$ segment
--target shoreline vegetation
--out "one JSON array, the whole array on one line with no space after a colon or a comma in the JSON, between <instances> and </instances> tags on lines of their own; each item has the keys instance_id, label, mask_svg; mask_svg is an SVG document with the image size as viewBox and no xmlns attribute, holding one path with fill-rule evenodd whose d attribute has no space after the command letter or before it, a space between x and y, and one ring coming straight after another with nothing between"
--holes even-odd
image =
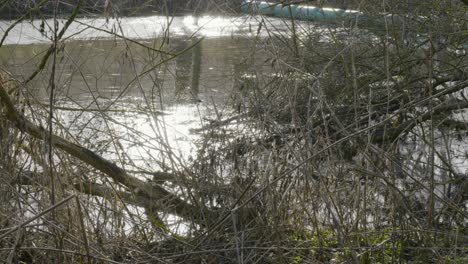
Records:
<instances>
[{"instance_id":1,"label":"shoreline vegetation","mask_svg":"<svg viewBox=\"0 0 468 264\"><path fill-rule=\"evenodd\" d=\"M468 56L462 47L466 42L466 8L461 1L431 0L354 1L371 16L379 17L383 13L398 14L404 27L392 27L385 19L381 34L375 34L361 27L360 21L347 25L320 25L301 23L286 17L272 23L258 14L255 26L238 25L247 30L244 36L206 39L186 33L174 38L168 32L157 39L138 44L112 31L115 41L62 44L71 26L81 14L135 15L163 7L161 3L172 3L160 12L231 13L234 0L157 1L131 0L119 2L129 6L102 7L108 1L60 0L59 12L51 12L50 1L0 1L0 6L14 9L22 20L52 18L47 25L27 28L36 33L49 26L52 41L38 50L14 47L2 48L5 64L0 66L0 258L7 263L155 263L236 264L249 263L281 264L350 263L374 264L381 263L467 263L468 226ZM194 152L186 157L175 147L167 120L171 117L164 100L167 96L179 97L199 113L202 104L211 110L211 115L197 118L201 128L190 130L198 135ZM136 110L125 115L111 107L131 103L123 96L130 90L140 100L132 106ZM208 100L197 100L208 80L215 84ZM220 60L228 66L206 78ZM72 84L78 86L82 101L73 97ZM68 18L60 28L58 18L62 13ZM98 93L112 85L112 92ZM224 94L223 100L217 101L212 97ZM206 53L213 48L217 50L208 58ZM11 30L20 23L9 22Z\"/></svg>"}]
</instances>

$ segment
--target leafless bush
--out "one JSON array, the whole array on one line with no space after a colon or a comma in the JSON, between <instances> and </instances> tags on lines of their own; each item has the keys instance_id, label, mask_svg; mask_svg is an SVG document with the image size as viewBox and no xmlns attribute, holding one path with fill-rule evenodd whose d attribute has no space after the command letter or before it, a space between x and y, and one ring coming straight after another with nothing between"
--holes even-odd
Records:
<instances>
[{"instance_id":1,"label":"leafless bush","mask_svg":"<svg viewBox=\"0 0 468 264\"><path fill-rule=\"evenodd\" d=\"M193 65L199 61L197 46L202 39L190 38L176 50L171 50L167 36L151 43L129 39L116 31L110 33L121 40L103 48L125 55L108 67L129 73L129 80L121 80L122 92L107 102L93 87L81 65L87 65L85 61L74 61L64 46L64 33L80 11L78 4L63 25L55 28L52 43L42 54L35 69L15 77L2 69L0 76L0 254L6 262L47 263L311 263L461 262L466 261L467 155L466 151L467 61L464 35L466 16L460 3L449 1L362 1L355 4L370 18L362 24L357 20L341 24L320 24L283 19L288 33L278 33L266 18L259 17L258 29L252 29L250 58L233 69L235 82L231 105L227 108L215 105L215 117L197 132L200 136L195 157L186 159L179 156L169 145L164 119L165 84L158 74L168 71L170 63L192 52ZM62 104L68 91L57 83L61 57L74 71L67 83L80 78L91 98L89 103ZM144 117L157 138L137 129L131 119ZM129 87L135 87L140 101L127 103L123 95ZM143 165L130 153L137 145L147 154ZM179 80L182 97L192 102L197 97L183 89L188 80ZM252 59L258 52L267 57L259 69ZM41 83L46 86L44 101L35 90ZM179 77L184 78L189 69L179 69ZM118 104L125 105L125 112L112 108ZM59 17L55 8L54 24ZM95 78L96 89L100 80Z\"/></svg>"}]
</instances>

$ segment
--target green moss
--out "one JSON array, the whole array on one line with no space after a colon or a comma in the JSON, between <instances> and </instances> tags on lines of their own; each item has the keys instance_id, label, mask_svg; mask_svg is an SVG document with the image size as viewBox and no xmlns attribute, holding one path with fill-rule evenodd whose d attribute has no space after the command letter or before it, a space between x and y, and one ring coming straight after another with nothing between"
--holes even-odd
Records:
<instances>
[{"instance_id":1,"label":"green moss","mask_svg":"<svg viewBox=\"0 0 468 264\"><path fill-rule=\"evenodd\" d=\"M468 263L468 259L464 253L468 252L468 247L463 247L465 242L461 238L459 228L453 231L441 232L414 230L406 230L402 228L392 228L388 227L386 228L371 230L361 230L348 234L346 238L340 238L338 233L331 229L326 229L311 231L307 229L301 230L297 230L291 234L296 247L301 248L309 247L308 257L318 262L337 263L356 257L360 263L368 264L377 263L397 263L401 262L422 263ZM301 255L294 255L290 263L305 263L310 260ZM340 243L341 240L346 243L344 248Z\"/></svg>"}]
</instances>

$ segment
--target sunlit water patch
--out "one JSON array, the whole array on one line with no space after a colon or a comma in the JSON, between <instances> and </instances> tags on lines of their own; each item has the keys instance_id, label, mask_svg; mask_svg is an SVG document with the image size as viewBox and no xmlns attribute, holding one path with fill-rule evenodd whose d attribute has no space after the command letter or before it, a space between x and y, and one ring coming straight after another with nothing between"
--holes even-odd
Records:
<instances>
[{"instance_id":1,"label":"sunlit water patch","mask_svg":"<svg viewBox=\"0 0 468 264\"><path fill-rule=\"evenodd\" d=\"M180 162L196 156L196 149L194 143L200 135L190 131L200 127L202 123L202 117L211 115L209 109L200 104L193 104L175 105L168 107L163 111L142 110L137 104L122 103L116 104L109 108L100 109L85 107L68 102L62 105L56 105L55 116L60 123L60 127L65 128L79 141L89 148L109 159L128 167L130 170L157 171L162 169L163 163L173 166Z\"/></svg>"},{"instance_id":2,"label":"sunlit water patch","mask_svg":"<svg viewBox=\"0 0 468 264\"><path fill-rule=\"evenodd\" d=\"M274 34L290 34L290 30L291 23L286 20L275 18L267 18L255 16L236 16L232 17L204 16L199 17L189 16L174 17L156 16L146 16L148 17L94 18L80 18L71 23L65 34L63 39L71 40L109 39L118 38L123 36L128 39L137 39L141 40L158 38L164 36L198 36L211 38L216 37L221 37L258 36L265 37L274 32ZM20 23L12 28L5 40L4 44L19 44L50 43L53 36L53 19L46 19L44 20L34 20ZM298 30L310 30L319 26L309 22L297 21ZM4 32L12 25L13 21L0 21L0 30ZM60 29L65 25L66 19L60 18L59 22ZM267 26L261 26L262 23Z\"/></svg>"}]
</instances>

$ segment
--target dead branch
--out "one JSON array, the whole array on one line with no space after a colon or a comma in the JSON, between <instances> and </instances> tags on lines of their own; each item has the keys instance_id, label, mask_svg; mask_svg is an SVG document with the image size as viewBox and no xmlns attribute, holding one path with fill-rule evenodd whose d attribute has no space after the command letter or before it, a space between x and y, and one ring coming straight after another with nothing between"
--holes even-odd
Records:
<instances>
[{"instance_id":1,"label":"dead branch","mask_svg":"<svg viewBox=\"0 0 468 264\"><path fill-rule=\"evenodd\" d=\"M98 170L114 180L116 182L132 190L138 199L155 200L159 206L159 210L168 213L177 215L185 219L195 220L202 225L202 220L205 216L199 208L180 198L159 185L151 185L144 181L130 175L126 171L110 161L90 150L56 135L52 135L51 140L52 145ZM0 101L3 105L5 117L18 129L29 134L36 139L43 140L46 138L47 131L43 128L35 125L16 109L7 92L4 86L4 82L0 82ZM2 76L7 79L9 76Z\"/></svg>"}]
</instances>

